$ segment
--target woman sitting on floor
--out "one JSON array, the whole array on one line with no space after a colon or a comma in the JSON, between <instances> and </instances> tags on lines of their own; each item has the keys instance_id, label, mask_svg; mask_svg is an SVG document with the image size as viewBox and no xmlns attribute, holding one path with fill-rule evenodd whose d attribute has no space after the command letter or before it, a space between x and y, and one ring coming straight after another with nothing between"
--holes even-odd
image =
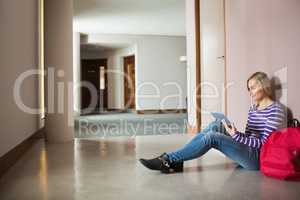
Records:
<instances>
[{"instance_id":1,"label":"woman sitting on floor","mask_svg":"<svg viewBox=\"0 0 300 200\"><path fill-rule=\"evenodd\" d=\"M197 158L203 155L212 148L219 150L221 152L244 168L250 170L259 170L259 155L261 146L262 146L272 132L282 127L285 121L285 115L284 110L280 104L272 99L271 81L265 73L261 72L255 72L247 81L247 87L250 94L255 103L251 107L248 114L248 118L245 133L238 132L234 125L229 126L224 122L217 120L209 124L209 126L198 134L187 144L182 148L176 151L162 154L161 156L151 159L140 159L140 162L146 167L152 170L158 170L164 173L177 172L183 172L183 162Z\"/></svg>"}]
</instances>

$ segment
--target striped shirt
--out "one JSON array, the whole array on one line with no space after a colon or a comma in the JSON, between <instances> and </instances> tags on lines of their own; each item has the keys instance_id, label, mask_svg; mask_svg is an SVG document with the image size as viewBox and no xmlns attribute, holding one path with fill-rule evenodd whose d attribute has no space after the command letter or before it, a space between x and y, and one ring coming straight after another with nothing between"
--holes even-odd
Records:
<instances>
[{"instance_id":1,"label":"striped shirt","mask_svg":"<svg viewBox=\"0 0 300 200\"><path fill-rule=\"evenodd\" d=\"M261 147L266 141L270 134L274 131L279 129L283 127L285 120L285 114L284 110L280 104L274 101L271 105L259 111L256 107L250 109L248 113L248 118L245 133L237 132L232 136L234 140L238 142L249 146L253 148L260 149Z\"/></svg>"}]
</instances>

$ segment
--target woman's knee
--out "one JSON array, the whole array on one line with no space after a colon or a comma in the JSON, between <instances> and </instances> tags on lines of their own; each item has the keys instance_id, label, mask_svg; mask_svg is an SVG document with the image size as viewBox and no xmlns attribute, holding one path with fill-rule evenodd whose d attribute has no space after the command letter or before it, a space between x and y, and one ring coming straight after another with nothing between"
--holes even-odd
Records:
<instances>
[{"instance_id":1,"label":"woman's knee","mask_svg":"<svg viewBox=\"0 0 300 200\"><path fill-rule=\"evenodd\" d=\"M208 143L212 144L215 143L215 142L220 140L221 138L220 139L221 134L215 131L210 131L205 135L205 139Z\"/></svg>"},{"instance_id":2,"label":"woman's knee","mask_svg":"<svg viewBox=\"0 0 300 200\"><path fill-rule=\"evenodd\" d=\"M215 132L220 130L222 126L220 121L216 120L212 122L208 125L208 127L210 131L214 131Z\"/></svg>"}]
</instances>

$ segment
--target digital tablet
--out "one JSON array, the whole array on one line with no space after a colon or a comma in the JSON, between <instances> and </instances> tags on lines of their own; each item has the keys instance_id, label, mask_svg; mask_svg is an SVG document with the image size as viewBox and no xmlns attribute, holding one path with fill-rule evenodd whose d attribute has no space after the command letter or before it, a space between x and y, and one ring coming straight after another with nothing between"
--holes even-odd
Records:
<instances>
[{"instance_id":1,"label":"digital tablet","mask_svg":"<svg viewBox=\"0 0 300 200\"><path fill-rule=\"evenodd\" d=\"M225 113L217 112L211 112L212 116L216 119L221 121L224 120L225 120L225 121L227 125L231 125L231 123L229 119L223 114Z\"/></svg>"}]
</instances>

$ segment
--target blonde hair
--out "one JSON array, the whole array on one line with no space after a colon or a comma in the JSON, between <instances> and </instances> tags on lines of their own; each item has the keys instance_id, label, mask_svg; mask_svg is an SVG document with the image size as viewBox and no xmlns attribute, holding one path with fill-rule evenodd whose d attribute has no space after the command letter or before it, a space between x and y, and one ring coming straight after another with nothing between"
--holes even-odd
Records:
<instances>
[{"instance_id":1,"label":"blonde hair","mask_svg":"<svg viewBox=\"0 0 300 200\"><path fill-rule=\"evenodd\" d=\"M247 81L247 87L248 91L250 90L249 85L249 81L252 80L256 80L257 82L262 88L264 92L269 98L273 99L273 93L271 81L268 77L266 73L262 72L256 72L250 76Z\"/></svg>"}]
</instances>

